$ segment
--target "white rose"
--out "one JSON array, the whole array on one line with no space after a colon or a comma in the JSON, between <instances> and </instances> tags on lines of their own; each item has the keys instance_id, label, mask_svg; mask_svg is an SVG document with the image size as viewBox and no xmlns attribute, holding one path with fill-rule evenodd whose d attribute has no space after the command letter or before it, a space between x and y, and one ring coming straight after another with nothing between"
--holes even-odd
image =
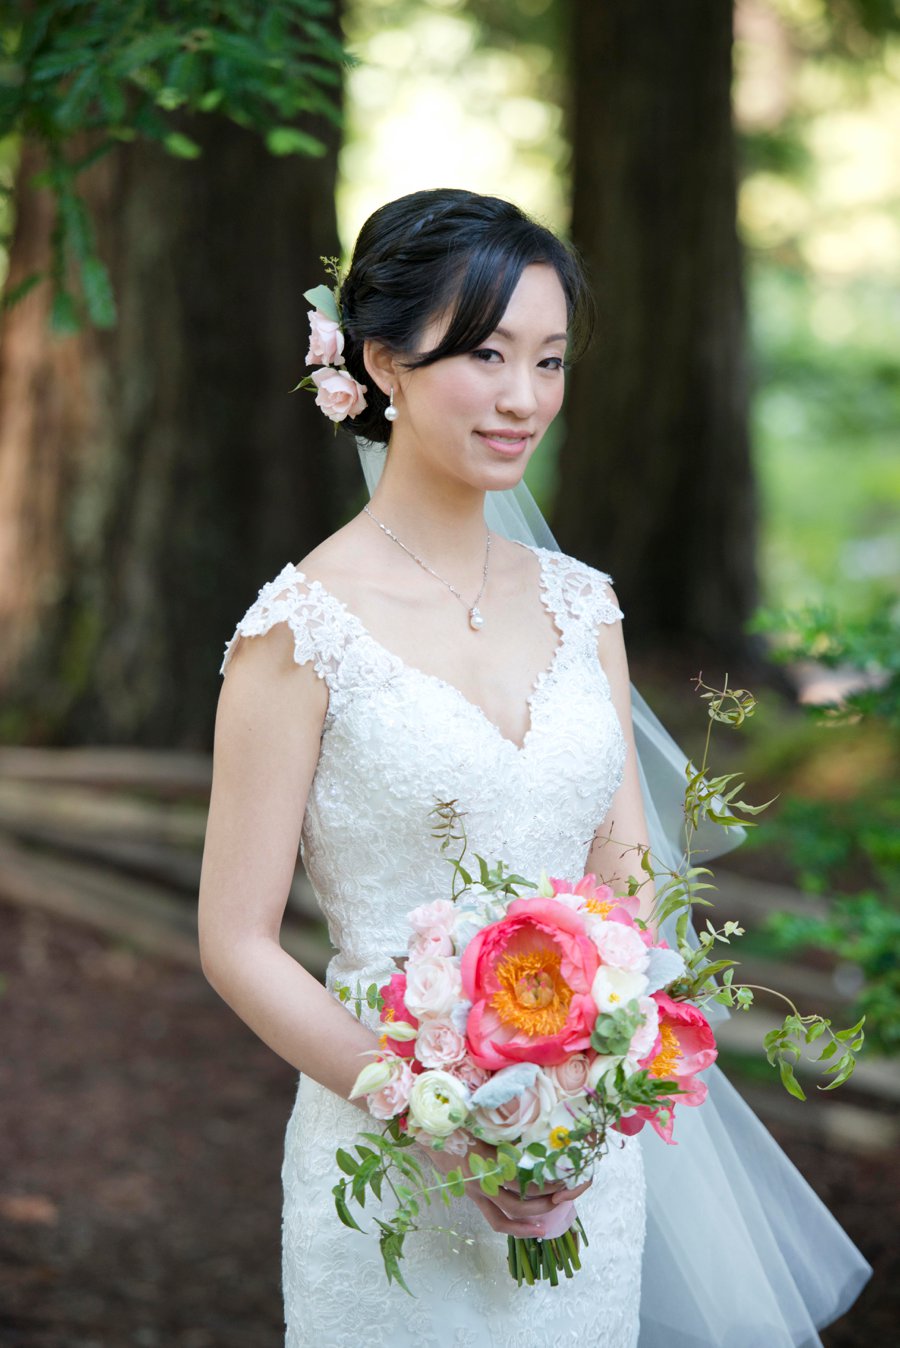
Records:
<instances>
[{"instance_id":1,"label":"white rose","mask_svg":"<svg viewBox=\"0 0 900 1348\"><path fill-rule=\"evenodd\" d=\"M409 1120L415 1128L436 1137L445 1138L464 1124L468 1113L467 1093L464 1085L458 1078L443 1070L428 1070L415 1077L409 1096Z\"/></svg>"},{"instance_id":2,"label":"white rose","mask_svg":"<svg viewBox=\"0 0 900 1348\"><path fill-rule=\"evenodd\" d=\"M466 1055L466 1040L450 1021L438 1018L421 1021L416 1046L416 1058L427 1068L447 1068L459 1062Z\"/></svg>"},{"instance_id":3,"label":"white rose","mask_svg":"<svg viewBox=\"0 0 900 1348\"><path fill-rule=\"evenodd\" d=\"M649 960L648 950L637 931L619 922L606 921L600 929L592 933L592 938L604 963L620 970L633 973L642 973L646 970Z\"/></svg>"},{"instance_id":4,"label":"white rose","mask_svg":"<svg viewBox=\"0 0 900 1348\"><path fill-rule=\"evenodd\" d=\"M539 1069L532 1085L525 1087L519 1095L494 1108L476 1108L473 1113L473 1127L479 1136L492 1143L521 1141L525 1145L544 1136L547 1130L547 1121L557 1104L557 1097L554 1085L546 1073Z\"/></svg>"},{"instance_id":5,"label":"white rose","mask_svg":"<svg viewBox=\"0 0 900 1348\"><path fill-rule=\"evenodd\" d=\"M455 1002L462 997L462 986L458 963L452 957L434 955L419 959L409 959L406 970L407 982L404 997L405 1004L412 1015L419 1019L430 1017L443 1017L449 1015Z\"/></svg>"},{"instance_id":6,"label":"white rose","mask_svg":"<svg viewBox=\"0 0 900 1348\"><path fill-rule=\"evenodd\" d=\"M592 998L599 1013L610 1013L625 1006L630 1001L646 993L647 979L643 973L626 971L605 965L601 965L594 977L591 990Z\"/></svg>"}]
</instances>

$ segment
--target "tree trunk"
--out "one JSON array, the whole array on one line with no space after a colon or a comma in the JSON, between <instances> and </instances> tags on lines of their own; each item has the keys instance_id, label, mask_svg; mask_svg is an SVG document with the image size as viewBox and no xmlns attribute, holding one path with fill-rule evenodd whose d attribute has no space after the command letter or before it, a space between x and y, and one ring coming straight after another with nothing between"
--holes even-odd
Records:
<instances>
[{"instance_id":1,"label":"tree trunk","mask_svg":"<svg viewBox=\"0 0 900 1348\"><path fill-rule=\"evenodd\" d=\"M573 5L574 139L573 238L588 263L598 301L598 338L572 378L556 525L563 547L612 574L626 614L630 641L644 646L712 649L723 658L746 651L743 626L756 601L754 484L750 459L743 289L735 215L735 150L730 111L732 7L721 0L663 0L649 7L630 0Z\"/></svg>"},{"instance_id":2,"label":"tree trunk","mask_svg":"<svg viewBox=\"0 0 900 1348\"><path fill-rule=\"evenodd\" d=\"M338 442L308 394L289 392L303 374L307 339L303 291L325 279L320 258L338 252L334 197L337 132L326 127L332 150L323 160L272 159L256 137L223 121L205 118L188 128L204 152L196 162L173 159L154 145L135 142L108 155L78 180L98 229L99 251L109 265L120 314L116 329L59 339L47 330L48 286L42 286L7 314L0 345L0 588L2 737L63 744L80 741L199 747L210 743L222 646L260 584L335 528L356 471L351 448ZM49 193L30 187L36 152L26 144L19 174L10 286L36 266L46 265L52 220Z\"/></svg>"}]
</instances>

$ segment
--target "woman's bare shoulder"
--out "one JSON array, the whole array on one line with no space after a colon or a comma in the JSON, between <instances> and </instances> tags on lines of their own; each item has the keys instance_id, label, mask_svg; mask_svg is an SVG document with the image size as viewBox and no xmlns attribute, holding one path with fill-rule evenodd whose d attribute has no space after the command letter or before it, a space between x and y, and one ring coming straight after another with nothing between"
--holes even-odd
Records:
<instances>
[{"instance_id":1,"label":"woman's bare shoulder","mask_svg":"<svg viewBox=\"0 0 900 1348\"><path fill-rule=\"evenodd\" d=\"M377 550L372 547L372 542L358 526L358 520L351 520L348 524L330 535L294 564L295 569L308 581L317 581L328 590L336 589L338 593L356 592L377 561Z\"/></svg>"}]
</instances>

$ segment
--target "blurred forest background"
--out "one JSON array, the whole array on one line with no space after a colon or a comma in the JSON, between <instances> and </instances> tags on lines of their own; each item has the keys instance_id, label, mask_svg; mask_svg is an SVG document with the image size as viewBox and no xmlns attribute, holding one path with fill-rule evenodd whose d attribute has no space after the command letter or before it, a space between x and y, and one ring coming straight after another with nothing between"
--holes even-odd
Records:
<instances>
[{"instance_id":1,"label":"blurred forest background","mask_svg":"<svg viewBox=\"0 0 900 1348\"><path fill-rule=\"evenodd\" d=\"M847 1089L804 1106L780 1099L757 1063L766 1010L722 1042L746 1094L878 1267L880 1276L829 1344L888 1342L900 1261L882 1208L885 1168L899 1141L900 949L900 11L893 0L410 0L184 0L179 4L0 0L0 228L5 301L0 334L0 953L12 1045L0 1079L17 1112L2 1131L0 1342L47 1347L100 1344L259 1345L278 1342L277 1166L293 1076L219 1007L197 973L192 925L222 645L261 584L356 512L365 500L353 443L291 389L304 371L306 290L324 279L320 258L349 252L361 222L379 203L421 186L460 186L508 197L573 240L587 261L599 304L598 340L572 373L565 410L528 475L563 548L612 573L625 609L636 682L691 751L705 733L690 677L730 675L760 694L757 717L717 747L722 770L740 768L756 800L780 797L758 832L720 871L721 910L746 922L747 971L846 1021L865 1011L871 1050ZM322 969L328 947L299 871L285 941L311 968Z\"/></svg>"}]
</instances>

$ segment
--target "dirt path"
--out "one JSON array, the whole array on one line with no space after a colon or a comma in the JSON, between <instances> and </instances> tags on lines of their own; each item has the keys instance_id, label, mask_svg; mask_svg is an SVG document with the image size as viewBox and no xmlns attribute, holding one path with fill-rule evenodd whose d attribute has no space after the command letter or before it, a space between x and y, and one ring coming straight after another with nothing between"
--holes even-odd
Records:
<instances>
[{"instance_id":1,"label":"dirt path","mask_svg":"<svg viewBox=\"0 0 900 1348\"><path fill-rule=\"evenodd\" d=\"M282 1343L279 1285L279 1171L283 1132L294 1090L294 1073L249 1034L209 989L199 972L130 951L114 940L61 920L0 903L0 966L6 981L0 1004L3 1049L0 1076L0 1344L26 1348L270 1348ZM893 1245L900 1205L884 1156L860 1157L805 1141L795 1126L772 1129L882 1274L848 1319L826 1335L830 1348L868 1348L893 1341L897 1313L898 1257Z\"/></svg>"}]
</instances>

